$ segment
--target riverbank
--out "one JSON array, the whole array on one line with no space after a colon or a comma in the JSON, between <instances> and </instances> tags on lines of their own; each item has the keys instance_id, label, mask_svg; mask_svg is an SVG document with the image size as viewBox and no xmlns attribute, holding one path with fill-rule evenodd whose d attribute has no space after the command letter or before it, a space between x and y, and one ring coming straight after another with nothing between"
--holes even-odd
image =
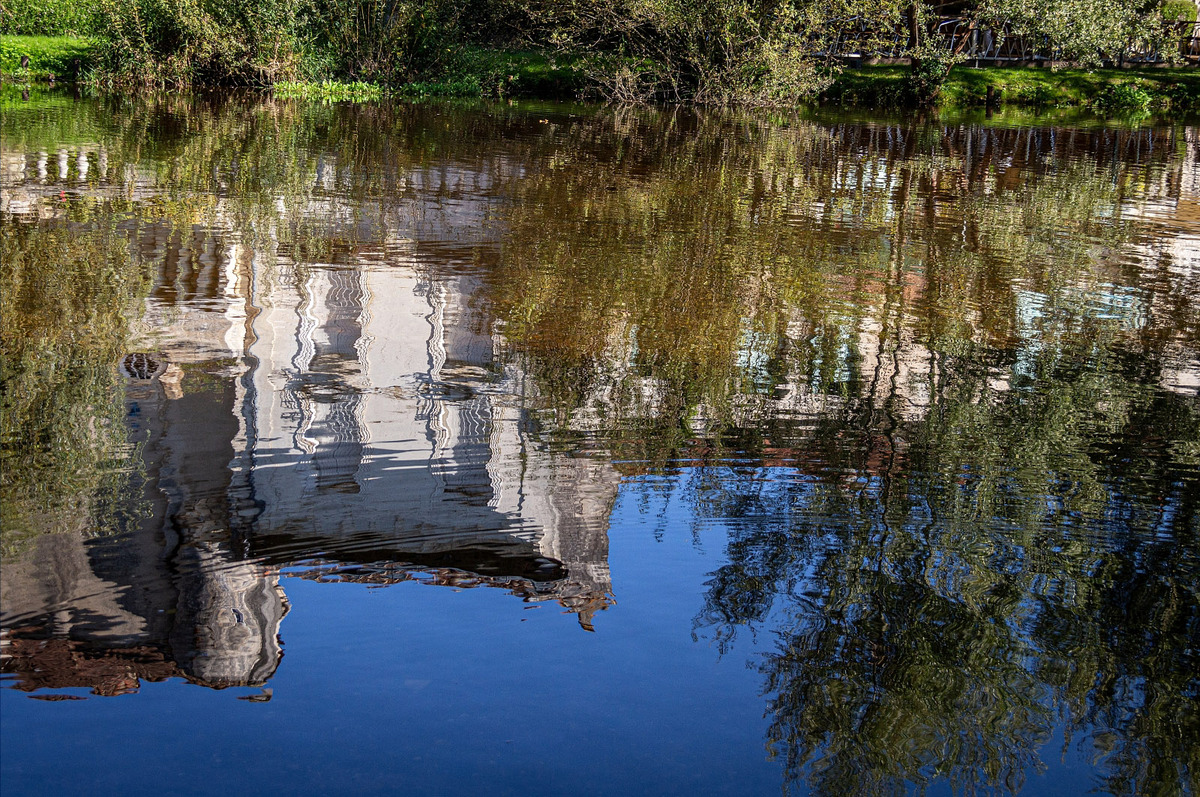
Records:
<instances>
[{"instance_id":1,"label":"riverbank","mask_svg":"<svg viewBox=\"0 0 1200 797\"><path fill-rule=\"evenodd\" d=\"M952 70L941 91L938 104L943 107L971 108L984 106L991 87L995 104L1039 108L1082 108L1106 115L1120 115L1143 112L1200 112L1200 70L1192 68L1108 69L1063 69L960 66ZM854 107L894 108L912 104L907 81L909 71L907 66L847 67L820 97L822 103Z\"/></svg>"},{"instance_id":2,"label":"riverbank","mask_svg":"<svg viewBox=\"0 0 1200 797\"><path fill-rule=\"evenodd\" d=\"M1192 68L1096 69L1003 68L959 66L948 75L937 104L946 109L984 107L991 88L994 105L1035 108L1078 108L1113 117L1149 113L1200 113L1200 70ZM393 85L374 80L344 81L329 79L277 82L269 87L280 97L334 102L368 101L390 96L413 99L429 97L567 99L598 93L583 58L526 50L505 50L470 47L462 49L451 68L425 78ZM0 36L0 71L9 83L89 80L97 51L91 40L76 37ZM907 67L900 65L847 67L815 99L820 105L867 109L895 109L913 105ZM29 56L28 67L20 67L21 55Z\"/></svg>"},{"instance_id":3,"label":"riverbank","mask_svg":"<svg viewBox=\"0 0 1200 797\"><path fill-rule=\"evenodd\" d=\"M5 35L0 37L0 74L6 82L18 83L65 81L74 82L86 77L94 64L97 47L93 41L86 38L70 36L19 36ZM28 65L22 66L22 57L28 57Z\"/></svg>"},{"instance_id":4,"label":"riverbank","mask_svg":"<svg viewBox=\"0 0 1200 797\"><path fill-rule=\"evenodd\" d=\"M489 99L518 98L548 100L570 100L589 95L589 81L581 58L524 50L503 50L467 47L460 51L453 68L425 79L393 85L369 81L348 82L333 80L278 82L271 88L277 96L328 101L368 101L385 95L411 99L430 97Z\"/></svg>"},{"instance_id":5,"label":"riverbank","mask_svg":"<svg viewBox=\"0 0 1200 797\"><path fill-rule=\"evenodd\" d=\"M1037 109L1080 109L1107 116L1124 116L1148 113L1200 113L1200 69L1030 69L962 66L952 71L941 92L937 105L944 109L984 108L991 88L993 105ZM331 101L368 100L384 95L407 97L468 97L562 99L589 92L588 78L577 65L560 66L547 56L535 53L490 53L486 68L468 70L447 78L389 87L375 83L342 83L335 81L284 84L275 88L278 95ZM898 109L914 105L908 82L907 66L871 66L847 68L816 99L817 104L864 109Z\"/></svg>"}]
</instances>

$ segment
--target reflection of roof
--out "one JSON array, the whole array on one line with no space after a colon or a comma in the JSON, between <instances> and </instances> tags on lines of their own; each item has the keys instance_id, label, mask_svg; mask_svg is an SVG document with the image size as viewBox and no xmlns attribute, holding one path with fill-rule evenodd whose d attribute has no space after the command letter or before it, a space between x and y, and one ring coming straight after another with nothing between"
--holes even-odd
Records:
<instances>
[{"instance_id":1,"label":"reflection of roof","mask_svg":"<svg viewBox=\"0 0 1200 797\"><path fill-rule=\"evenodd\" d=\"M44 689L88 688L96 696L114 696L136 692L142 681L159 682L175 677L185 678L189 681L214 688L234 686L255 686L265 682L266 678L253 682L209 681L184 672L172 658L165 647L149 644L120 647L108 647L101 643L60 637L46 638L38 625L4 630L4 656L0 671L17 675L13 688L27 692Z\"/></svg>"},{"instance_id":2,"label":"reflection of roof","mask_svg":"<svg viewBox=\"0 0 1200 797\"><path fill-rule=\"evenodd\" d=\"M539 559L529 563L542 565L531 575L472 572L451 566L437 566L417 563L383 562L364 564L347 564L342 562L315 560L305 563L300 570L291 570L290 575L313 581L363 584L385 586L407 582L464 589L484 587L502 589L528 603L555 601L567 611L578 615L580 626L589 631L594 631L592 619L596 612L606 609L616 602L609 593L597 590L594 586L571 579L559 563L546 559Z\"/></svg>"},{"instance_id":3,"label":"reflection of roof","mask_svg":"<svg viewBox=\"0 0 1200 797\"><path fill-rule=\"evenodd\" d=\"M122 648L99 648L84 641L62 638L40 638L34 635L41 629L33 628L4 629L5 654L0 671L17 675L13 688L29 692L41 689L90 688L95 695L113 696L137 691L141 680L156 682L182 675L175 663L156 647L145 645Z\"/></svg>"}]
</instances>

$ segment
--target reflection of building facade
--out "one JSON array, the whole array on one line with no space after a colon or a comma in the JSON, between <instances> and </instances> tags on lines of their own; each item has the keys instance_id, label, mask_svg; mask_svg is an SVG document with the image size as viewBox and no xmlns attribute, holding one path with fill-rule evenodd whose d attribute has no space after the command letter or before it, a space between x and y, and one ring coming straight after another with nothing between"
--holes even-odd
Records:
<instances>
[{"instance_id":1,"label":"reflection of building facade","mask_svg":"<svg viewBox=\"0 0 1200 797\"><path fill-rule=\"evenodd\" d=\"M602 463L555 456L530 441L522 400L511 395L520 376L497 369L488 320L474 304L480 283L468 274L437 274L424 267L416 243L356 218L340 218L337 196L314 199L311 213L333 223L334 262L300 266L277 244L253 246L226 228L142 225L132 242L138 255L158 269L139 327L141 356L127 362L129 415L147 476L144 499L152 511L125 537L91 548L77 536L45 538L29 560L4 567L4 668L20 674L19 688L88 686L108 695L136 688L138 680L182 676L209 686L262 685L281 662L280 624L289 607L276 574L283 565L302 577L388 583L404 581L501 588L530 601L557 601L590 630L594 612L611 604L606 521L616 494L617 474ZM5 210L21 214L38 214L38 197L58 188L6 162ZM458 228L479 227L479 208L459 202L441 227L456 239ZM410 185L451 186L480 176L443 169L410 177ZM368 247L339 243L337 228L352 224L349 238L385 241ZM436 231L438 221L426 214L410 228ZM332 167L325 163L316 183L329 182Z\"/></svg>"},{"instance_id":2,"label":"reflection of building facade","mask_svg":"<svg viewBox=\"0 0 1200 797\"><path fill-rule=\"evenodd\" d=\"M321 539L360 562L377 553L380 562L410 559L443 560L452 551L490 551L497 557L554 561L566 575L546 584L545 597L591 595L601 606L608 591L606 519L616 492L616 474L563 457L553 457L529 441L514 374L498 373L489 322L474 305L480 284L470 275L433 276L420 266L414 243L396 238L375 253L363 248L353 254L358 265L295 269L282 261L270 289L251 296L254 315L247 353L253 368L237 382L246 421L246 440L236 472L253 477L243 481L246 500L261 508L253 524L257 538L286 533L291 539Z\"/></svg>"},{"instance_id":3,"label":"reflection of building facade","mask_svg":"<svg viewBox=\"0 0 1200 797\"><path fill-rule=\"evenodd\" d=\"M469 252L496 245L486 233L492 178L512 165L443 166L387 176L388 189L415 199L397 209L380 199L351 200L346 180L353 170L325 156L316 158L297 221L283 199L248 221L231 200L213 196L202 227L148 221L137 226L132 248L158 270L139 333L146 361L128 389L132 422L143 437L151 517L100 559L76 540L45 541L31 567L53 574L61 589L46 591L44 579L5 563L5 627L49 618L40 634L103 645L109 659L146 661L146 677L179 673L212 685L261 684L279 663L278 629L286 608L273 568L286 566L311 578L500 587L529 600L557 600L589 627L593 611L608 604L607 517L617 493L617 471L606 461L551 453L530 434L533 394L519 368L503 362ZM913 266L891 218L913 192L926 200L913 236L941 234L956 247L963 193L985 198L1024 188L1057 160L1067 164L1082 151L1097 162L1132 147L1161 164L1177 142L1161 131L1054 131L955 127L933 141L900 126L844 125L822 137L834 168L810 170L814 185L795 218L814 221L845 251L886 239L878 271L829 276L829 296L854 294L852 311L821 326L797 308L782 336L789 345L826 335L837 375L820 385L801 367L760 380L774 392L736 394L733 421L749 428L768 416L782 433L764 446L764 459L801 461L825 417L856 412L867 432L865 472L892 467L906 443L896 427L921 423L936 402L942 367L913 318L927 298L924 270ZM1189 129L1182 166L1143 171L1157 179L1125 207L1115 200L1102 209L1116 213L1144 212L1162 222L1167 238L1132 254L1149 260L1168 250L1169 287L1148 300L1116 278L1130 253L1103 253L1077 285L1009 290L1016 318L1003 356L988 364L979 400L1009 391L1038 343L1037 312L1049 301L1071 301L1132 331L1163 296L1196 294L1197 139ZM55 198L63 191L142 199L161 192L152 171L112 166L103 147L85 145L38 153L3 152L1 211L28 217L66 219ZM593 407L617 403L614 381L638 403L630 416L653 418L670 386L638 368L632 327L610 334L606 380L584 404ZM321 256L301 257L277 239L284 215L317 238ZM1162 374L1164 388L1195 393L1200 364L1181 355ZM64 650L15 638L8 647L29 661ZM737 366L751 374L774 355L745 343ZM575 429L602 431L606 419L584 408L568 420ZM927 146L938 153L927 173L913 176L907 161ZM965 326L983 327L979 305L955 309ZM703 407L691 429L699 445L710 438ZM888 208L878 219L864 209Z\"/></svg>"}]
</instances>

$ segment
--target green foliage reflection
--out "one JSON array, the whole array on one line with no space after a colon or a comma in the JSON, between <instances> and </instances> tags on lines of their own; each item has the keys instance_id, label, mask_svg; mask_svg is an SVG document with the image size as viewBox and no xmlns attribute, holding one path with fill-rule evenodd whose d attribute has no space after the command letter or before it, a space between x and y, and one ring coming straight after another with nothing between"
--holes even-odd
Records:
<instances>
[{"instance_id":1,"label":"green foliage reflection","mask_svg":"<svg viewBox=\"0 0 1200 797\"><path fill-rule=\"evenodd\" d=\"M32 534L83 529L93 520L92 503L98 493L111 494L119 489L128 452L117 368L125 349L132 302L149 288L147 275L131 263L122 235L85 216L70 226L52 223L20 224L6 221L0 241L0 310L5 328L0 353L0 378L3 384L2 444L3 454L0 499L3 509L4 549L7 555Z\"/></svg>"},{"instance_id":2,"label":"green foliage reflection","mask_svg":"<svg viewBox=\"0 0 1200 797\"><path fill-rule=\"evenodd\" d=\"M792 779L824 793L892 793L946 779L956 791L1021 788L1059 728L1095 747L1107 789L1124 793L1174 793L1188 788L1200 746L1194 637L1200 615L1197 581L1200 414L1193 392L1164 389L1175 370L1198 361L1197 282L1168 238L1150 238L1131 207L1183 173L1185 143L1173 133L1081 133L926 126L760 126L752 117L643 113L576 123L547 168L519 184L491 293L507 341L540 388L544 432L562 445L604 446L630 472L672 473L697 516L728 525L727 565L714 572L696 630L730 651L741 630L778 640L761 660L772 743ZM1112 146L1135 145L1139 134L1161 147L1157 161L1109 160Z\"/></svg>"}]
</instances>

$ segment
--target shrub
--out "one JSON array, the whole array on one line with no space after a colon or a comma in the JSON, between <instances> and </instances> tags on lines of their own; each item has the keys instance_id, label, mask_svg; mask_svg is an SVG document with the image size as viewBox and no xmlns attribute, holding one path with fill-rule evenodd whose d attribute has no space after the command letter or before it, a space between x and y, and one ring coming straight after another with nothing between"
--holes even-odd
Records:
<instances>
[{"instance_id":1,"label":"shrub","mask_svg":"<svg viewBox=\"0 0 1200 797\"><path fill-rule=\"evenodd\" d=\"M238 84L264 84L295 74L298 60L295 48L296 0L97 0L96 33L105 40L100 55L100 65L111 82L157 84L215 83Z\"/></svg>"},{"instance_id":2,"label":"shrub","mask_svg":"<svg viewBox=\"0 0 1200 797\"><path fill-rule=\"evenodd\" d=\"M1100 110L1110 112L1147 111L1154 100L1150 93L1136 83L1128 82L1111 84L1098 94L1091 103Z\"/></svg>"},{"instance_id":3,"label":"shrub","mask_svg":"<svg viewBox=\"0 0 1200 797\"><path fill-rule=\"evenodd\" d=\"M366 77L388 81L406 80L443 71L457 59L461 40L459 25L461 3L456 5L446 0L309 0L310 4L297 14L297 29L310 62L325 63L338 76L352 79Z\"/></svg>"},{"instance_id":4,"label":"shrub","mask_svg":"<svg viewBox=\"0 0 1200 797\"><path fill-rule=\"evenodd\" d=\"M1047 85L1040 83L1033 85L1022 86L1016 90L1014 99L1017 103L1037 107L1043 107L1053 104L1056 100L1056 92Z\"/></svg>"},{"instance_id":5,"label":"shrub","mask_svg":"<svg viewBox=\"0 0 1200 797\"><path fill-rule=\"evenodd\" d=\"M309 99L327 102L341 102L345 101L356 102L381 99L383 91L379 84L360 82L349 83L334 81L310 82L294 82L282 81L274 84L273 91L276 96L289 99Z\"/></svg>"},{"instance_id":6,"label":"shrub","mask_svg":"<svg viewBox=\"0 0 1200 797\"><path fill-rule=\"evenodd\" d=\"M266 85L295 78L393 81L406 80L443 70L455 60L459 49L458 8L447 0L134 0L97 0L96 33L105 40L100 66L113 83L180 84L192 83Z\"/></svg>"},{"instance_id":7,"label":"shrub","mask_svg":"<svg viewBox=\"0 0 1200 797\"><path fill-rule=\"evenodd\" d=\"M94 14L90 3L67 0L6 0L0 8L0 35L47 36L86 36L94 31Z\"/></svg>"}]
</instances>

